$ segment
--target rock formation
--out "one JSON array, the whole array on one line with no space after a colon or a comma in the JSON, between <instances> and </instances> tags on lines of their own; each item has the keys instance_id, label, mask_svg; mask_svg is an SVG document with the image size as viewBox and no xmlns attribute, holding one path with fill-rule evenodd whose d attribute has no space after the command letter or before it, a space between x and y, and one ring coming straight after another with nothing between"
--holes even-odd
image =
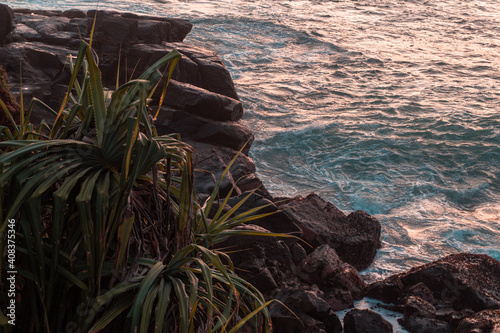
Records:
<instances>
[{"instance_id":1,"label":"rock formation","mask_svg":"<svg viewBox=\"0 0 500 333\"><path fill-rule=\"evenodd\" d=\"M112 90L116 84L116 73L122 80L133 78L175 47L183 56L176 69L155 125L160 134L176 132L197 150L196 167L205 171L196 175L195 186L200 199L206 198L213 190L215 183L238 150L243 149L221 185L221 194L226 195L232 188L234 197L228 201L226 211L235 205L252 190L256 190L238 211L246 210L267 205L263 212L274 213L249 225L238 227L248 230L290 234L292 238L262 237L247 237L231 238L219 246L224 249L239 248L230 256L239 274L257 287L266 297L280 300L288 309L275 302L270 308L275 332L342 332L342 325L334 311L352 307L354 301L368 295L394 304L404 315L404 324L411 332L449 332L457 327L459 332L491 332L498 328L498 310L500 306L500 263L486 256L462 254L448 257L367 286L357 271L369 267L380 245L380 224L375 218L362 211L346 214L314 194L292 198L273 198L256 175L255 166L248 154L254 137L250 130L238 122L243 114L243 108L230 75L220 58L211 51L182 42L193 26L187 20L162 18L107 11L45 11L22 9L11 10L8 6L0 5L0 46L0 65L6 69L12 93L19 96L21 77L25 104L35 97L56 109L63 98L70 75L67 56L77 54L80 39L88 40L95 19L94 47L99 57L104 84ZM392 326L371 311L357 311L348 312L344 321L346 332L391 332ZM50 120L52 115L39 108L33 112L32 121Z\"/></svg>"}]
</instances>

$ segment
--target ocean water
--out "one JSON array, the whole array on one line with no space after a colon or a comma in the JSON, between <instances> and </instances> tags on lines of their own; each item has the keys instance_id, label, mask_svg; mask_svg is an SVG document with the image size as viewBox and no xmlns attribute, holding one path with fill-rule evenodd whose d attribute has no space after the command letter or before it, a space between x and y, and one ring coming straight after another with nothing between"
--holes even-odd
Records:
<instances>
[{"instance_id":1,"label":"ocean water","mask_svg":"<svg viewBox=\"0 0 500 333\"><path fill-rule=\"evenodd\" d=\"M326 1L322 0L286 1L268 0L152 1L102 0L98 8L191 19L195 27L186 40L217 52L231 72L246 111L243 121L257 136L251 152L261 178L273 194L291 196L316 192L346 212L360 209L376 216L383 226L382 246L373 265L362 273L373 279L379 279L452 253L463 252L485 253L500 260L500 7L497 0L392 0ZM96 1L68 0L1 1L12 6L46 9L96 9Z\"/></svg>"}]
</instances>

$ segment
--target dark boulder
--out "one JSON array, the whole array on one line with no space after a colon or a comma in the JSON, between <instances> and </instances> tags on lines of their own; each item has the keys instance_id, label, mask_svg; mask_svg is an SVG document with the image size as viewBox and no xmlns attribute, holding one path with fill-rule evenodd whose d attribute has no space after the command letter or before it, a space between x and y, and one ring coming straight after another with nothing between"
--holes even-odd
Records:
<instances>
[{"instance_id":1,"label":"dark boulder","mask_svg":"<svg viewBox=\"0 0 500 333\"><path fill-rule=\"evenodd\" d=\"M335 249L342 260L350 264L359 270L367 268L373 260L380 245L380 233L381 227L378 221L373 217L362 211L355 211L347 216L332 204L322 199L313 193L304 198L299 196L283 202L277 201L280 208L302 229L304 240L315 247L326 244Z\"/></svg>"},{"instance_id":2,"label":"dark boulder","mask_svg":"<svg viewBox=\"0 0 500 333\"><path fill-rule=\"evenodd\" d=\"M93 46L99 53L110 54L118 58L121 47L122 48L126 48L138 41L138 21L134 19L125 18L117 13L99 11L97 17L95 24L93 40ZM90 10L87 14L89 18L87 35L90 35L94 22L94 17Z\"/></svg>"},{"instance_id":3,"label":"dark boulder","mask_svg":"<svg viewBox=\"0 0 500 333\"><path fill-rule=\"evenodd\" d=\"M455 332L456 333L500 333L500 310L484 310L462 320L459 325Z\"/></svg>"},{"instance_id":4,"label":"dark boulder","mask_svg":"<svg viewBox=\"0 0 500 333\"><path fill-rule=\"evenodd\" d=\"M431 303L431 304L435 302L435 300L432 292L424 283L420 282L408 288L407 296L413 296L418 297L427 302Z\"/></svg>"},{"instance_id":5,"label":"dark boulder","mask_svg":"<svg viewBox=\"0 0 500 333\"><path fill-rule=\"evenodd\" d=\"M404 319L403 326L407 328L411 332L436 332L447 333L451 332L451 327L447 322L437 319L436 318L436 310L432 304L416 296L409 296L406 300L404 308Z\"/></svg>"},{"instance_id":6,"label":"dark boulder","mask_svg":"<svg viewBox=\"0 0 500 333\"><path fill-rule=\"evenodd\" d=\"M224 147L231 148L238 151L243 148L243 153L247 156L254 138L253 133L246 127L236 122L224 122L214 121L184 112L170 109L164 107L161 110L157 119L156 126L159 134L179 133L184 140L190 140L208 143Z\"/></svg>"},{"instance_id":7,"label":"dark boulder","mask_svg":"<svg viewBox=\"0 0 500 333\"><path fill-rule=\"evenodd\" d=\"M453 254L428 264L413 268L409 271L392 276L382 281L371 284L368 288L368 295L388 302L401 302L410 287L420 282L424 283L432 292L437 303L450 305L457 310L469 308L478 311L489 309L500 309L500 262L486 255L463 253L465 254Z\"/></svg>"},{"instance_id":8,"label":"dark boulder","mask_svg":"<svg viewBox=\"0 0 500 333\"><path fill-rule=\"evenodd\" d=\"M358 309L353 309L346 314L344 318L344 333L392 333L393 329L392 325L387 321L379 314L371 310L367 309L362 310Z\"/></svg>"},{"instance_id":9,"label":"dark boulder","mask_svg":"<svg viewBox=\"0 0 500 333\"><path fill-rule=\"evenodd\" d=\"M286 306L283 306L279 303L274 303L269 307L273 322L273 328L275 332L299 333L300 332L316 332L338 333L342 332L342 325L340 320L336 314L332 311L329 305L324 301L322 292L316 289L305 289L307 286L298 286L283 289L272 296ZM291 315L291 310L295 316Z\"/></svg>"},{"instance_id":10,"label":"dark boulder","mask_svg":"<svg viewBox=\"0 0 500 333\"><path fill-rule=\"evenodd\" d=\"M145 20L138 20L138 39L144 43L149 44L160 44L165 41L172 41L172 31L170 23L152 20L143 19Z\"/></svg>"},{"instance_id":11,"label":"dark boulder","mask_svg":"<svg viewBox=\"0 0 500 333\"><path fill-rule=\"evenodd\" d=\"M0 45L4 45L6 39L9 34L14 28L13 24L14 14L13 10L8 6L3 4L0 4Z\"/></svg>"},{"instance_id":12,"label":"dark boulder","mask_svg":"<svg viewBox=\"0 0 500 333\"><path fill-rule=\"evenodd\" d=\"M240 120L243 114L243 108L241 102L226 96L211 92L207 90L189 84L171 80L168 87L165 98L165 104L178 110L193 114L209 119L219 121L236 121Z\"/></svg>"},{"instance_id":13,"label":"dark boulder","mask_svg":"<svg viewBox=\"0 0 500 333\"><path fill-rule=\"evenodd\" d=\"M220 249L224 249L229 255L239 275L257 288L265 294L272 292L279 287L285 287L290 283L292 283L296 274L291 255L288 248L283 241L273 236L234 236L217 245ZM267 230L255 225L244 225L236 228L238 230L245 230L251 232L268 232Z\"/></svg>"},{"instance_id":14,"label":"dark boulder","mask_svg":"<svg viewBox=\"0 0 500 333\"><path fill-rule=\"evenodd\" d=\"M353 306L353 301L362 297L365 284L358 272L349 264L343 262L336 253L335 250L324 244L314 250L299 266L299 276L302 281L310 285L318 285L325 295L325 299L334 311L345 309Z\"/></svg>"},{"instance_id":15,"label":"dark boulder","mask_svg":"<svg viewBox=\"0 0 500 333\"><path fill-rule=\"evenodd\" d=\"M69 25L70 19L66 17L60 16L53 16L49 18L43 15L23 15L15 18L16 24L23 24L38 32L43 38L49 37L51 35L59 31L66 31Z\"/></svg>"},{"instance_id":16,"label":"dark boulder","mask_svg":"<svg viewBox=\"0 0 500 333\"><path fill-rule=\"evenodd\" d=\"M214 93L229 97L236 100L239 100L235 87L230 74L220 58L214 52L204 48L178 42L179 43L163 43L163 45L141 44L137 44L133 45L124 52L124 59L130 66L127 73L127 77L131 76L134 69L136 73L140 73L164 56L174 48L183 55L174 72L173 79L199 87Z\"/></svg>"},{"instance_id":17,"label":"dark boulder","mask_svg":"<svg viewBox=\"0 0 500 333\"><path fill-rule=\"evenodd\" d=\"M62 14L63 16L71 19L78 18L85 18L87 17L86 13L80 10L76 9L70 9L62 12Z\"/></svg>"},{"instance_id":18,"label":"dark boulder","mask_svg":"<svg viewBox=\"0 0 500 333\"><path fill-rule=\"evenodd\" d=\"M424 317L414 316L409 317L411 318L406 319L403 326L410 332L421 333L419 332L440 333L453 333L451 326L446 322L441 320Z\"/></svg>"},{"instance_id":19,"label":"dark boulder","mask_svg":"<svg viewBox=\"0 0 500 333\"><path fill-rule=\"evenodd\" d=\"M418 297L413 296L409 296L406 301L404 308L404 314L405 320L412 316L416 316L430 318L436 318L436 310L434 306L428 302Z\"/></svg>"},{"instance_id":20,"label":"dark boulder","mask_svg":"<svg viewBox=\"0 0 500 333\"><path fill-rule=\"evenodd\" d=\"M291 221L287 215L280 211L276 205L270 200L264 197L259 193L244 192L240 195L233 198L229 199L228 204L233 207L240 203L245 198L246 198L245 202L236 210L235 214L240 214L250 210L263 207L257 211L256 214L272 214L251 222L253 223L275 233L281 233L300 237L302 234L301 230ZM298 242L296 238L282 238L289 246ZM302 258L302 259L306 259L306 255Z\"/></svg>"}]
</instances>

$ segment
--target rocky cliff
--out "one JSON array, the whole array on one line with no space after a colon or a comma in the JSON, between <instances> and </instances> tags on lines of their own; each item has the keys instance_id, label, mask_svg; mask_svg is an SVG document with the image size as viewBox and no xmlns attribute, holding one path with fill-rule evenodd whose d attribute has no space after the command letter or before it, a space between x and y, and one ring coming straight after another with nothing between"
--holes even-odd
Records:
<instances>
[{"instance_id":1,"label":"rocky cliff","mask_svg":"<svg viewBox=\"0 0 500 333\"><path fill-rule=\"evenodd\" d=\"M167 91L166 101L155 124L159 134L177 133L197 150L196 167L202 171L196 174L196 189L201 199L210 193L229 162L243 146L243 151L222 184L222 193L234 192L234 198L229 200L227 210L250 191L257 189L239 210L247 210L267 204L266 211L274 214L240 228L291 234L297 238L253 237L232 238L222 245L223 249L239 248L230 255L240 275L256 286L266 297L280 300L288 309L275 302L271 308L275 332L341 332L343 328L335 311L352 307L354 301L367 295L396 304L392 308L404 313L404 325L412 332L480 332L491 332L498 327L499 312L487 309L499 309L500 263L486 256L465 255L448 258L368 286L358 272L371 264L380 245L381 226L375 218L362 211L346 214L314 194L292 198L273 198L256 175L254 163L248 155L254 136L250 130L238 122L243 115L243 108L230 75L220 58L212 51L182 42L192 27L190 21L105 11L42 11L23 9L14 10L0 4L0 65L6 69L13 94L19 96L22 88L25 104L35 97L56 109L63 97L70 76L68 55L76 55L81 39L88 41L95 18L94 48L99 56L104 84L111 89L116 85L117 73L122 80L133 78L174 48L183 55ZM354 311L345 318L345 332L390 332L393 328L379 316L369 311ZM33 121L50 120L51 114L38 107L33 115ZM452 301L443 292L457 293ZM481 283L483 276L488 278L488 287Z\"/></svg>"}]
</instances>

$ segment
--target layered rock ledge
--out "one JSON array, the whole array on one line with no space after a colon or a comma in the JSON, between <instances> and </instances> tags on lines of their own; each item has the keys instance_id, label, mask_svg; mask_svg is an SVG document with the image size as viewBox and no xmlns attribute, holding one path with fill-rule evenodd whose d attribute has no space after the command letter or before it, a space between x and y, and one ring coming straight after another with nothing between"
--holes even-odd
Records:
<instances>
[{"instance_id":1,"label":"layered rock ledge","mask_svg":"<svg viewBox=\"0 0 500 333\"><path fill-rule=\"evenodd\" d=\"M232 238L219 246L225 249L246 249L229 254L239 274L257 287L266 297L280 300L288 309L275 302L270 308L275 332L373 332L392 332L392 326L371 310L353 310L346 315L343 327L335 311L353 307L355 300L367 296L393 303L391 308L404 314L403 325L412 332L498 332L500 323L500 263L488 256L467 254L453 255L367 286L358 271L367 268L372 262L380 245L381 225L375 218L362 211L346 214L315 194L290 198L273 198L257 176L254 163L248 155L254 136L250 130L238 122L243 115L243 108L230 75L220 58L212 51L185 43L184 39L193 26L187 20L154 17L107 11L46 11L10 8L0 4L0 65L6 69L13 96L18 96L22 92L26 104L34 97L57 109L63 97L70 75L67 56L76 55L81 39L88 40L95 17L97 18L93 46L99 56L104 84L112 90L116 84L116 72L123 78L133 78L174 48L183 55L167 91L166 101L155 124L159 134L177 133L197 150L196 167L202 171L196 174L196 189L200 198L206 197L212 190L231 159L244 147L221 186L222 195L233 189L234 196L224 209L230 209L252 190L257 189L239 210L243 211L267 204L265 211L274 214L240 227L245 229L290 234L297 238L255 237ZM42 109L35 109L32 121L37 122L52 117ZM3 101L9 97L0 92Z\"/></svg>"}]
</instances>

